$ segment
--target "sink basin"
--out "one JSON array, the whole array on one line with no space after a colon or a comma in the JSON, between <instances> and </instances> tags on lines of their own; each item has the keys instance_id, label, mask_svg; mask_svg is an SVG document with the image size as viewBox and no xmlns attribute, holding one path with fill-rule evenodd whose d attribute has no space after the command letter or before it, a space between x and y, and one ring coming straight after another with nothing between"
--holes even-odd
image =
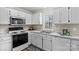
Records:
<instances>
[{"instance_id":1,"label":"sink basin","mask_svg":"<svg viewBox=\"0 0 79 59\"><path fill-rule=\"evenodd\" d=\"M52 32L50 31L42 31L39 33L46 34L50 34Z\"/></svg>"}]
</instances>

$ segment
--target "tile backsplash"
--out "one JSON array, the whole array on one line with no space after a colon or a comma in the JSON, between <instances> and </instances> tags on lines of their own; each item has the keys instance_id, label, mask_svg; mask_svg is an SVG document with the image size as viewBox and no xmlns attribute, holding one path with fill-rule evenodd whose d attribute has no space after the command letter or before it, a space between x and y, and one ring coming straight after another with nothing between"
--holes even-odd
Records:
<instances>
[{"instance_id":1,"label":"tile backsplash","mask_svg":"<svg viewBox=\"0 0 79 59\"><path fill-rule=\"evenodd\" d=\"M55 25L55 31L58 32L62 32L62 29L66 29L65 28L69 30L72 35L79 35L79 24L62 24L64 25L60 24L61 25L57 24L59 25Z\"/></svg>"},{"instance_id":2,"label":"tile backsplash","mask_svg":"<svg viewBox=\"0 0 79 59\"><path fill-rule=\"evenodd\" d=\"M9 25L0 25L0 33L7 33L8 32L8 29L9 27L15 27L15 26L9 26ZM41 30L42 29L42 26L38 25L33 26L35 28L35 30ZM23 26L24 30L26 30L27 31L29 29L30 26ZM16 27L17 27L17 26ZM19 27L19 26L18 26Z\"/></svg>"},{"instance_id":3,"label":"tile backsplash","mask_svg":"<svg viewBox=\"0 0 79 59\"><path fill-rule=\"evenodd\" d=\"M69 30L72 35L76 35L77 36L78 35L79 37L79 24L57 24L59 25L55 25L51 28L54 28L51 30L54 30L54 32L59 32L57 33L62 32L62 29L66 29L65 28ZM9 26L7 25L0 25L0 33L7 32L8 32L8 30ZM42 30L42 26L38 25L40 26L35 26L33 27L37 30ZM24 26L24 30L28 30L29 26Z\"/></svg>"},{"instance_id":4,"label":"tile backsplash","mask_svg":"<svg viewBox=\"0 0 79 59\"><path fill-rule=\"evenodd\" d=\"M0 25L0 33L4 33L8 32L8 30L9 26L7 25Z\"/></svg>"}]
</instances>

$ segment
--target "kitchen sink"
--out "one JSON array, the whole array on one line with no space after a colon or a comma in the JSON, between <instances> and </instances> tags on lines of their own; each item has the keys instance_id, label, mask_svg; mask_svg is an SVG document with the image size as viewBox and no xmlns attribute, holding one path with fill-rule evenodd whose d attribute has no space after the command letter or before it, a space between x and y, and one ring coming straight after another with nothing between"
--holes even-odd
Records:
<instances>
[{"instance_id":1,"label":"kitchen sink","mask_svg":"<svg viewBox=\"0 0 79 59\"><path fill-rule=\"evenodd\" d=\"M39 33L46 34L50 34L52 32L50 31L42 31Z\"/></svg>"}]
</instances>

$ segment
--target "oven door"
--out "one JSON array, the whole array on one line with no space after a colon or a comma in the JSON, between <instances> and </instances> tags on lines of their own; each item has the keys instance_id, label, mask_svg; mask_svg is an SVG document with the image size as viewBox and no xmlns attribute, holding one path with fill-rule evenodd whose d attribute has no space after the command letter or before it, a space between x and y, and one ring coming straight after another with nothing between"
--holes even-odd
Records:
<instances>
[{"instance_id":1,"label":"oven door","mask_svg":"<svg viewBox=\"0 0 79 59\"><path fill-rule=\"evenodd\" d=\"M24 34L13 35L13 48L14 48L23 44L27 43L28 41L28 33L24 33Z\"/></svg>"}]
</instances>

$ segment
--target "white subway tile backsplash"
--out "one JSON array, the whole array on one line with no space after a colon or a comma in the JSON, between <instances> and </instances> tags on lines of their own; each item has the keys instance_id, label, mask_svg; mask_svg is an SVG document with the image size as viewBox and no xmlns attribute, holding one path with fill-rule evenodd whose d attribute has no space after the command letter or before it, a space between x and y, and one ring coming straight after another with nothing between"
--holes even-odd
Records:
<instances>
[{"instance_id":1,"label":"white subway tile backsplash","mask_svg":"<svg viewBox=\"0 0 79 59\"><path fill-rule=\"evenodd\" d=\"M61 25L56 25L56 30L57 32L61 32L63 28L64 29L65 28L69 30L72 35L79 35L79 24L65 24Z\"/></svg>"}]
</instances>

